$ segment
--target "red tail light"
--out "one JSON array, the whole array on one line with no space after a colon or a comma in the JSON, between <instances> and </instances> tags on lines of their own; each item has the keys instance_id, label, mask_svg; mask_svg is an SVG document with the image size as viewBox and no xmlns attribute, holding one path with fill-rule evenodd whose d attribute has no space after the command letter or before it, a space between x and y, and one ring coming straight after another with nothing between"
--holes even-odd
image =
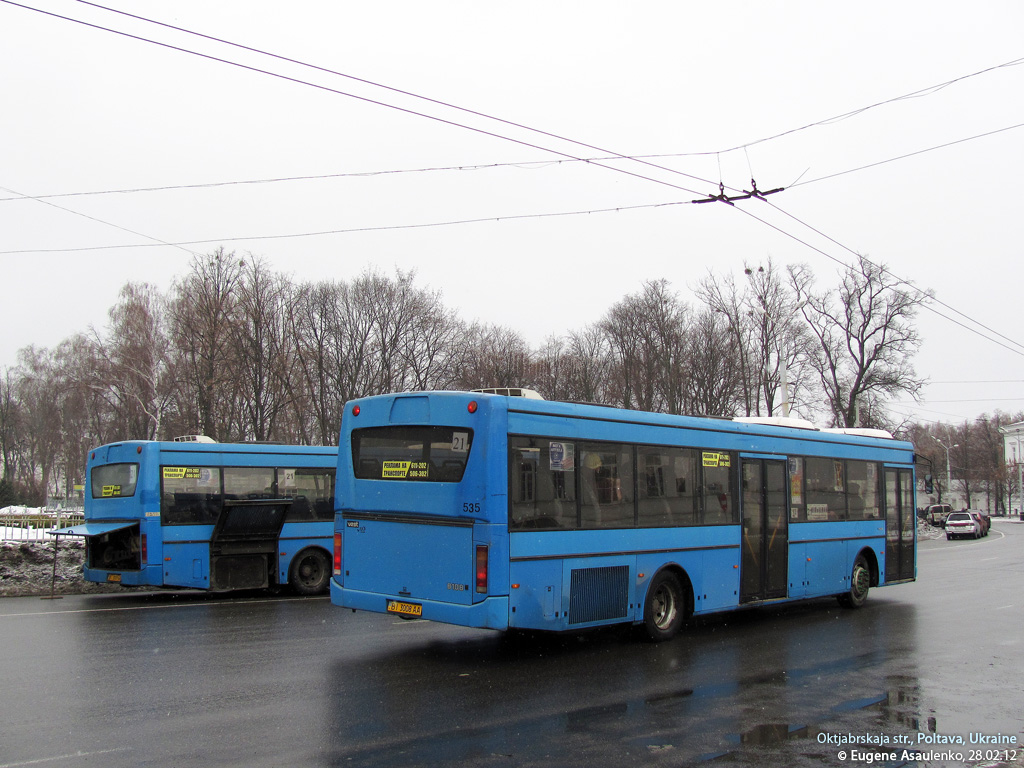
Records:
<instances>
[{"instance_id":1,"label":"red tail light","mask_svg":"<svg viewBox=\"0 0 1024 768\"><path fill-rule=\"evenodd\" d=\"M483 594L487 593L488 587L488 547L485 545L476 545L475 571L476 575L476 592Z\"/></svg>"},{"instance_id":2,"label":"red tail light","mask_svg":"<svg viewBox=\"0 0 1024 768\"><path fill-rule=\"evenodd\" d=\"M335 533L334 536L333 572L336 576L341 574L342 546L342 533Z\"/></svg>"},{"instance_id":3,"label":"red tail light","mask_svg":"<svg viewBox=\"0 0 1024 768\"><path fill-rule=\"evenodd\" d=\"M141 565L145 566L148 561L148 549L147 534L142 532L140 542L140 547Z\"/></svg>"}]
</instances>

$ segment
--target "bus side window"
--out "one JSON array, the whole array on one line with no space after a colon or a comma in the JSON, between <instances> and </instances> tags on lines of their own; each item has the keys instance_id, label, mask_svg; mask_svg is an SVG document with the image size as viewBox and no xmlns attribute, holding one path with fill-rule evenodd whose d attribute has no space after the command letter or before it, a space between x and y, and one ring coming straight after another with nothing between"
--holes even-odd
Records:
<instances>
[{"instance_id":1,"label":"bus side window","mask_svg":"<svg viewBox=\"0 0 1024 768\"><path fill-rule=\"evenodd\" d=\"M633 452L631 446L616 444L595 444L579 444L581 487L581 525L585 528L613 528L634 527L634 511Z\"/></svg>"},{"instance_id":2,"label":"bus side window","mask_svg":"<svg viewBox=\"0 0 1024 768\"><path fill-rule=\"evenodd\" d=\"M510 529L541 529L574 528L576 524L574 444L537 438L510 437L509 483L510 515Z\"/></svg>"},{"instance_id":3,"label":"bus side window","mask_svg":"<svg viewBox=\"0 0 1024 768\"><path fill-rule=\"evenodd\" d=\"M267 467L226 467L223 471L225 498L252 499L268 499L274 497L275 483L275 469Z\"/></svg>"},{"instance_id":4,"label":"bus side window","mask_svg":"<svg viewBox=\"0 0 1024 768\"><path fill-rule=\"evenodd\" d=\"M290 498L294 500L286 512L286 521L332 520L334 516L334 471L327 469L299 469L278 469L278 495L283 498Z\"/></svg>"},{"instance_id":5,"label":"bus side window","mask_svg":"<svg viewBox=\"0 0 1024 768\"><path fill-rule=\"evenodd\" d=\"M642 446L638 448L638 525L642 527L660 527L694 525L697 521L697 452L692 449Z\"/></svg>"},{"instance_id":6,"label":"bus side window","mask_svg":"<svg viewBox=\"0 0 1024 768\"><path fill-rule=\"evenodd\" d=\"M730 454L710 452L716 456L716 466L709 466L702 458L703 484L703 521L704 525L727 524L734 524L738 522L736 513L737 509L734 500L734 490L736 486L733 473L734 457Z\"/></svg>"},{"instance_id":7,"label":"bus side window","mask_svg":"<svg viewBox=\"0 0 1024 768\"><path fill-rule=\"evenodd\" d=\"M847 518L846 503L846 495L842 461L830 458L808 457L805 461L808 521L843 520Z\"/></svg>"},{"instance_id":8,"label":"bus side window","mask_svg":"<svg viewBox=\"0 0 1024 768\"><path fill-rule=\"evenodd\" d=\"M220 469L215 467L192 467L188 468L163 468L161 472L161 524L167 525L210 524L216 522L222 506Z\"/></svg>"},{"instance_id":9,"label":"bus side window","mask_svg":"<svg viewBox=\"0 0 1024 768\"><path fill-rule=\"evenodd\" d=\"M849 507L849 520L865 520L880 519L881 515L879 500L878 478L880 477L877 464L871 462L848 460L846 464L848 501Z\"/></svg>"}]
</instances>

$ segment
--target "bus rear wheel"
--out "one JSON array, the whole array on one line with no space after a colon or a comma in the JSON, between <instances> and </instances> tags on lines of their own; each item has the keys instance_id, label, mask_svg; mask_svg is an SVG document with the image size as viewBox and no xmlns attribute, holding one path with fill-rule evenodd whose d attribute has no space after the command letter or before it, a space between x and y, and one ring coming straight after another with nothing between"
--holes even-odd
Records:
<instances>
[{"instance_id":1,"label":"bus rear wheel","mask_svg":"<svg viewBox=\"0 0 1024 768\"><path fill-rule=\"evenodd\" d=\"M289 576L289 584L294 591L302 595L312 595L324 593L328 590L330 574L328 558L325 552L319 549L308 549L301 552L293 561Z\"/></svg>"},{"instance_id":2,"label":"bus rear wheel","mask_svg":"<svg viewBox=\"0 0 1024 768\"><path fill-rule=\"evenodd\" d=\"M854 563L851 575L851 585L849 591L836 596L840 605L847 608L858 608L864 605L867 599L871 584L871 572L866 561L863 556L858 556Z\"/></svg>"},{"instance_id":3,"label":"bus rear wheel","mask_svg":"<svg viewBox=\"0 0 1024 768\"><path fill-rule=\"evenodd\" d=\"M669 571L663 571L655 576L648 590L644 608L644 624L648 637L654 641L669 640L678 633L686 617L686 606L683 588L677 576Z\"/></svg>"}]
</instances>

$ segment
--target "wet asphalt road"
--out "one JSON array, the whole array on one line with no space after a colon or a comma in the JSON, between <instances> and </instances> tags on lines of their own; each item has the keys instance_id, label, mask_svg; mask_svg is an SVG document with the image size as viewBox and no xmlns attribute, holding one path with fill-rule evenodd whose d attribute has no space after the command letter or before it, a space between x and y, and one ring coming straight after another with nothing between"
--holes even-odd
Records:
<instances>
[{"instance_id":1,"label":"wet asphalt road","mask_svg":"<svg viewBox=\"0 0 1024 768\"><path fill-rule=\"evenodd\" d=\"M0 600L0 768L19 766L512 766L849 765L851 747L834 741L849 734L883 742L851 749L901 751L900 738L932 753L950 746L919 741L919 734L964 735L963 760L931 760L927 765L984 763L996 746L969 744L969 733L1024 737L1024 523L997 521L990 536L976 541L922 541L918 583L873 590L865 609L844 611L831 598L704 619L671 643L649 645L623 629L573 636L514 636L342 611L327 600L169 593Z\"/></svg>"}]
</instances>

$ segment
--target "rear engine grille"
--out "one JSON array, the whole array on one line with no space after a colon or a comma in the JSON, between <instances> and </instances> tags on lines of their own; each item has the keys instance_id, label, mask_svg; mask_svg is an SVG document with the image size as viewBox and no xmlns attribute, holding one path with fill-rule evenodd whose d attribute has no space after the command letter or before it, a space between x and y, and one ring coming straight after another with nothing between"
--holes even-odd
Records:
<instances>
[{"instance_id":1,"label":"rear engine grille","mask_svg":"<svg viewBox=\"0 0 1024 768\"><path fill-rule=\"evenodd\" d=\"M617 566L577 569L571 570L569 615L568 620L569 625L596 621L627 618L629 566Z\"/></svg>"}]
</instances>

